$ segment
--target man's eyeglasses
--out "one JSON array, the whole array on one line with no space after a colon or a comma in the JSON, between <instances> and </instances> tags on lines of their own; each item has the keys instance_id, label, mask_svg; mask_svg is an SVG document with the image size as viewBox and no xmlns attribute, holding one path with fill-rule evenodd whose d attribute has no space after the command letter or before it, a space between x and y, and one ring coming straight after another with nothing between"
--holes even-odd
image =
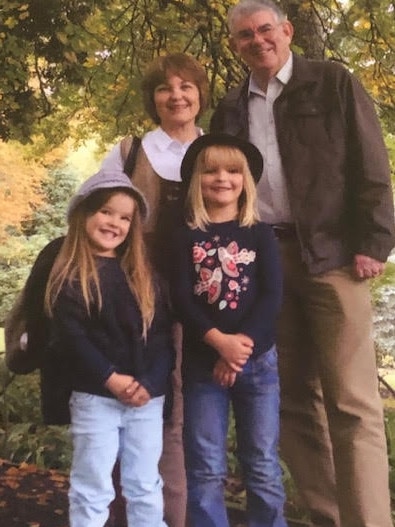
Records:
<instances>
[{"instance_id":1,"label":"man's eyeglasses","mask_svg":"<svg viewBox=\"0 0 395 527\"><path fill-rule=\"evenodd\" d=\"M248 42L253 40L256 35L263 37L269 38L274 32L280 24L277 24L274 26L270 24L265 24L258 27L255 31L251 29L246 29L238 31L234 34L234 38L240 41Z\"/></svg>"}]
</instances>

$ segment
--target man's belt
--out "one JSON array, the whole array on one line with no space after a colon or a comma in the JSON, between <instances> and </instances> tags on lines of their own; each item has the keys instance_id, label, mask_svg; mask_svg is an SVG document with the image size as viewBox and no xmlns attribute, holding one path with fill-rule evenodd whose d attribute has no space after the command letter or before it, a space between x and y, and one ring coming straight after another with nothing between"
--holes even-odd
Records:
<instances>
[{"instance_id":1,"label":"man's belt","mask_svg":"<svg viewBox=\"0 0 395 527\"><path fill-rule=\"evenodd\" d=\"M290 223L279 223L277 224L272 224L272 227L276 237L280 240L293 239L295 239L297 235L296 228L294 224Z\"/></svg>"}]
</instances>

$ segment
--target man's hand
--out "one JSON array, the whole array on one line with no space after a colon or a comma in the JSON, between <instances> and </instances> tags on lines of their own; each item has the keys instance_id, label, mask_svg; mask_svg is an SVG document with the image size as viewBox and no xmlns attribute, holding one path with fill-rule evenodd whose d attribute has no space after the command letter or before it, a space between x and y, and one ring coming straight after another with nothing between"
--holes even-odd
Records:
<instances>
[{"instance_id":1,"label":"man's hand","mask_svg":"<svg viewBox=\"0 0 395 527\"><path fill-rule=\"evenodd\" d=\"M353 264L354 271L357 277L361 279L375 278L383 273L385 267L385 263L379 261L366 255L356 254L354 257L354 266Z\"/></svg>"}]
</instances>

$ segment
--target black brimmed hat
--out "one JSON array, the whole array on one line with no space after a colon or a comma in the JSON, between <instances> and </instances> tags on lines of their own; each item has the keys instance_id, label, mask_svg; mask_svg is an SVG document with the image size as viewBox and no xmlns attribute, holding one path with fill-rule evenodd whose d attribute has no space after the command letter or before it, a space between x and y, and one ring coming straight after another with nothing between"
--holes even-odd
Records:
<instances>
[{"instance_id":1,"label":"black brimmed hat","mask_svg":"<svg viewBox=\"0 0 395 527\"><path fill-rule=\"evenodd\" d=\"M181 178L184 185L189 185L193 172L196 159L199 153L204 149L211 146L227 146L236 148L243 152L248 162L249 168L255 182L257 184L262 174L263 166L263 159L261 153L254 145L249 142L231 135L220 133L210 133L199 137L191 143L184 156L181 166Z\"/></svg>"}]
</instances>

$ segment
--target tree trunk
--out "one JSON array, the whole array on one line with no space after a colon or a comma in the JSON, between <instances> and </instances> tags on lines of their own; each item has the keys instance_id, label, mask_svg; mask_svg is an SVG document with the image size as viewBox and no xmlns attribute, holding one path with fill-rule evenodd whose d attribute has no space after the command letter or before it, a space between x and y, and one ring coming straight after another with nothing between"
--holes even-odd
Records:
<instances>
[{"instance_id":1,"label":"tree trunk","mask_svg":"<svg viewBox=\"0 0 395 527\"><path fill-rule=\"evenodd\" d=\"M325 48L322 27L319 19L315 11L312 3L306 3L299 0L283 0L282 4L288 16L294 27L295 31L293 39L293 46L307 58L314 59L323 59Z\"/></svg>"}]
</instances>

